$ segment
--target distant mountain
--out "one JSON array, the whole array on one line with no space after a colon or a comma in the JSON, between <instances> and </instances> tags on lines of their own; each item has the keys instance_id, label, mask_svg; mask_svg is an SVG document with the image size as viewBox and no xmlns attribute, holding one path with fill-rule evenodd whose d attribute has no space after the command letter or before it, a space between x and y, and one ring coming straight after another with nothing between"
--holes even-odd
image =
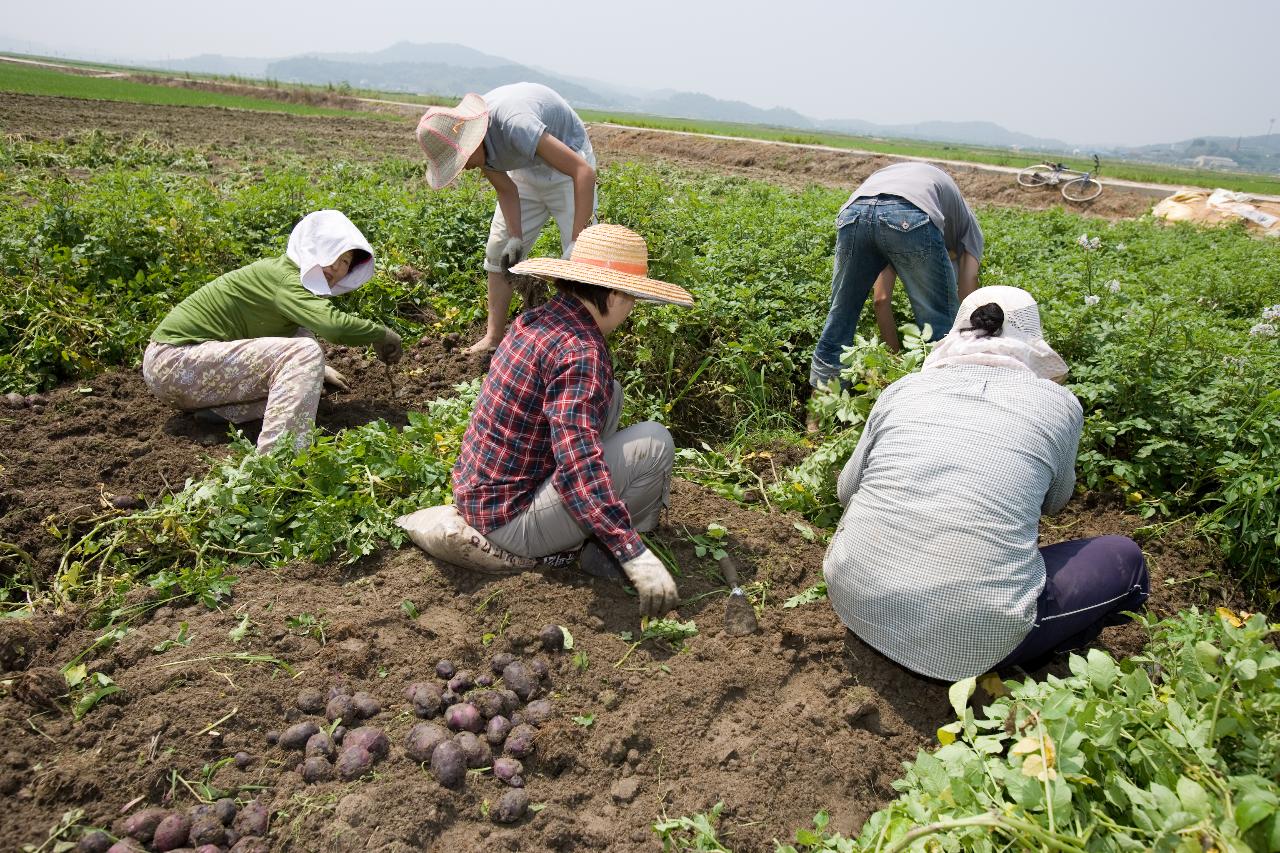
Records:
<instances>
[{"instance_id":1,"label":"distant mountain","mask_svg":"<svg viewBox=\"0 0 1280 853\"><path fill-rule=\"evenodd\" d=\"M1070 150L1072 146L1059 140L1045 139L1011 131L989 122L928 122L900 125L881 125L859 120L815 120L783 106L767 109L739 101L719 99L702 93L636 89L579 77L571 77L507 60L459 44L443 43L413 43L405 41L376 52L315 54L274 60L241 59L207 55L174 62L153 63L176 70L266 77L286 82L326 85L346 83L354 87L459 97L468 92L484 92L504 83L526 80L551 86L577 107L819 131L1006 147L1015 146L1038 150Z\"/></svg>"},{"instance_id":2,"label":"distant mountain","mask_svg":"<svg viewBox=\"0 0 1280 853\"><path fill-rule=\"evenodd\" d=\"M1248 137L1205 136L1178 142L1116 149L1115 153L1128 159L1185 166L1280 174L1280 132L1265 135Z\"/></svg>"},{"instance_id":3,"label":"distant mountain","mask_svg":"<svg viewBox=\"0 0 1280 853\"><path fill-rule=\"evenodd\" d=\"M159 69L183 72L252 78L263 78L267 76L267 69L272 60L265 58L229 57L213 54L204 54L185 59L148 62L145 66Z\"/></svg>"}]
</instances>

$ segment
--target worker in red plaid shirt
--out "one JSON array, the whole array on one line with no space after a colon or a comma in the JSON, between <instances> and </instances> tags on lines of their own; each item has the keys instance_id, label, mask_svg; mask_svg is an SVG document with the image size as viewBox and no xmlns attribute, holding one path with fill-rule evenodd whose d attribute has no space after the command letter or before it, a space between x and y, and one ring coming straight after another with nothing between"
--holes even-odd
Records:
<instances>
[{"instance_id":1,"label":"worker in red plaid shirt","mask_svg":"<svg viewBox=\"0 0 1280 853\"><path fill-rule=\"evenodd\" d=\"M675 445L664 426L649 421L618 430L622 401L622 386L614 380L606 337L623 323L639 299L691 306L693 298L682 288L647 277L647 247L642 237L618 225L597 225L583 230L568 260L541 258L519 264L511 271L551 279L558 294L546 304L521 313L498 347L465 435L453 477L456 508L465 520L493 544L516 555L545 559L581 549L581 568L595 575L621 570L639 592L641 614L659 616L677 606L677 588L663 563L645 546L638 533L653 529L668 500Z\"/></svg>"}]
</instances>

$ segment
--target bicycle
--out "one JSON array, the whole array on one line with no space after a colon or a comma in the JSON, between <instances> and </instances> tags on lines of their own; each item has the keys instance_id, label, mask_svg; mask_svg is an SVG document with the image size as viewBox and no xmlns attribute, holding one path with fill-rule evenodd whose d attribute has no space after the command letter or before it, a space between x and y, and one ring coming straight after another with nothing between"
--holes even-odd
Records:
<instances>
[{"instance_id":1,"label":"bicycle","mask_svg":"<svg viewBox=\"0 0 1280 853\"><path fill-rule=\"evenodd\" d=\"M1067 168L1061 163L1044 163L1030 166L1017 173L1017 183L1024 187L1055 186L1061 184L1060 191L1066 200L1074 202L1087 202L1099 196L1103 190L1102 184L1093 177L1100 172L1100 164L1098 156L1094 155L1094 169L1090 171L1080 171Z\"/></svg>"}]
</instances>

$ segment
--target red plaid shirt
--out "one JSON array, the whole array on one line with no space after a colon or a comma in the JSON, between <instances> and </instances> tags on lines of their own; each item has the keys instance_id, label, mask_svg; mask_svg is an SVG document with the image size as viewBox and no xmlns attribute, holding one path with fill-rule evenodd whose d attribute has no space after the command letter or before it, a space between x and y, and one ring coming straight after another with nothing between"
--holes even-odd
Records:
<instances>
[{"instance_id":1,"label":"red plaid shirt","mask_svg":"<svg viewBox=\"0 0 1280 853\"><path fill-rule=\"evenodd\" d=\"M546 304L520 314L496 351L464 437L453 475L455 503L464 520L484 534L507 524L531 504L535 490L549 478L568 510L582 528L595 535L620 560L629 560L646 550L637 533L632 529L628 511L614 491L603 455L602 430L612 393L613 372L606 342L591 314L576 297L558 295Z\"/></svg>"}]
</instances>

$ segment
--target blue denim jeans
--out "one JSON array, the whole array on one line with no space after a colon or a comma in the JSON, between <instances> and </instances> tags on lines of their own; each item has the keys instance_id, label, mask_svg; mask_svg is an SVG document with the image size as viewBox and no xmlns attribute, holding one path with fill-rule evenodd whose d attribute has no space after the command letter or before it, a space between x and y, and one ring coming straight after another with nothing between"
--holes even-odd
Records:
<instances>
[{"instance_id":1,"label":"blue denim jeans","mask_svg":"<svg viewBox=\"0 0 1280 853\"><path fill-rule=\"evenodd\" d=\"M842 210L837 219L838 234L829 313L811 362L810 384L817 387L839 375L841 350L852 344L860 315L876 277L891 264L904 285L918 326L931 326L930 341L946 336L959 309L956 271L947 253L942 233L920 208L896 196L881 196L859 199Z\"/></svg>"}]
</instances>

